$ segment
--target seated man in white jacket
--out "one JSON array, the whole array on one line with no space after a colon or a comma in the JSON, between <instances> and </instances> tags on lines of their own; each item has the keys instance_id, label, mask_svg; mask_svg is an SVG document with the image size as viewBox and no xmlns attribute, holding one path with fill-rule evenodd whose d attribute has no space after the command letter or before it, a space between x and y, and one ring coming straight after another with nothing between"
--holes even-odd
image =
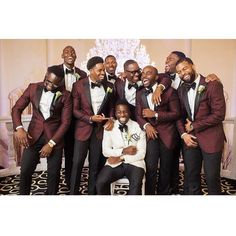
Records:
<instances>
[{"instance_id":1,"label":"seated man in white jacket","mask_svg":"<svg viewBox=\"0 0 236 236\"><path fill-rule=\"evenodd\" d=\"M102 146L103 150L103 154L107 159L106 164L100 172L98 176L96 186L98 195L110 195L110 184L115 181L125 176L129 179L129 195L141 195L142 183L143 178L145 173L145 164L144 160L146 152L146 136L145 132L141 130L137 122L130 119L130 115L129 106L126 101L118 101L115 108L115 115L117 119L114 123L113 130L109 131L104 130L104 133Z\"/></svg>"}]
</instances>

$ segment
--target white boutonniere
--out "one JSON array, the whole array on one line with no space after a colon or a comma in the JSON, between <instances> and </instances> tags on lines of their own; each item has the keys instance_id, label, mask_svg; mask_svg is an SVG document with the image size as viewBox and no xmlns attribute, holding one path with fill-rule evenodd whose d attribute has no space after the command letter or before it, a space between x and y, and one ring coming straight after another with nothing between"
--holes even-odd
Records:
<instances>
[{"instance_id":1,"label":"white boutonniere","mask_svg":"<svg viewBox=\"0 0 236 236\"><path fill-rule=\"evenodd\" d=\"M200 94L204 91L206 87L203 85L199 85L197 92L199 94Z\"/></svg>"},{"instance_id":2,"label":"white boutonniere","mask_svg":"<svg viewBox=\"0 0 236 236\"><path fill-rule=\"evenodd\" d=\"M55 101L62 95L61 91L57 91L55 96L55 100L53 101Z\"/></svg>"},{"instance_id":3,"label":"white boutonniere","mask_svg":"<svg viewBox=\"0 0 236 236\"><path fill-rule=\"evenodd\" d=\"M137 81L137 83L136 83L138 86L138 88L142 86L143 85L142 81Z\"/></svg>"},{"instance_id":4,"label":"white boutonniere","mask_svg":"<svg viewBox=\"0 0 236 236\"><path fill-rule=\"evenodd\" d=\"M76 78L76 80L78 80L82 77L77 73L74 74Z\"/></svg>"},{"instance_id":5,"label":"white boutonniere","mask_svg":"<svg viewBox=\"0 0 236 236\"><path fill-rule=\"evenodd\" d=\"M140 137L137 133L131 134L128 132L125 134L125 140L126 140L128 145L133 142L134 141L138 142L137 141L141 138ZM133 141L131 140L133 139Z\"/></svg>"},{"instance_id":6,"label":"white boutonniere","mask_svg":"<svg viewBox=\"0 0 236 236\"><path fill-rule=\"evenodd\" d=\"M108 86L106 91L107 95L108 93L112 93L113 89L109 87Z\"/></svg>"},{"instance_id":7,"label":"white boutonniere","mask_svg":"<svg viewBox=\"0 0 236 236\"><path fill-rule=\"evenodd\" d=\"M132 139L132 135L130 133L126 133L125 138L126 142L127 140L128 146L131 141L132 143L131 137Z\"/></svg>"}]
</instances>

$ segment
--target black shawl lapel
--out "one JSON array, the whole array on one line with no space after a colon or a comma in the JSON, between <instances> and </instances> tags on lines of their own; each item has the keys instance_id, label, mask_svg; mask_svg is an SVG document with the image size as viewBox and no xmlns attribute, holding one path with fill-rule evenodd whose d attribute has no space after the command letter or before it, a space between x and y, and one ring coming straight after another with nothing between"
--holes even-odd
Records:
<instances>
[{"instance_id":1,"label":"black shawl lapel","mask_svg":"<svg viewBox=\"0 0 236 236\"><path fill-rule=\"evenodd\" d=\"M149 108L149 107L146 95L145 94L145 89L143 89L141 97L144 105L144 108Z\"/></svg>"},{"instance_id":2,"label":"black shawl lapel","mask_svg":"<svg viewBox=\"0 0 236 236\"><path fill-rule=\"evenodd\" d=\"M91 109L93 112L94 113L92 105L91 96L90 90L90 86L89 79L88 78L84 80L84 87L85 95L87 98L89 104L91 108Z\"/></svg>"},{"instance_id":3,"label":"black shawl lapel","mask_svg":"<svg viewBox=\"0 0 236 236\"><path fill-rule=\"evenodd\" d=\"M43 83L39 85L36 91L35 98L35 106L39 111L39 105L42 94L44 87Z\"/></svg>"},{"instance_id":4,"label":"black shawl lapel","mask_svg":"<svg viewBox=\"0 0 236 236\"><path fill-rule=\"evenodd\" d=\"M108 92L109 87L111 91L113 91L113 87L109 86L107 82L103 82L105 83L102 83L102 85L105 91L105 95L102 103L97 113L98 114L100 114L107 101L109 96L110 96L111 92Z\"/></svg>"},{"instance_id":5,"label":"black shawl lapel","mask_svg":"<svg viewBox=\"0 0 236 236\"><path fill-rule=\"evenodd\" d=\"M205 77L201 76L200 79L200 81L198 87L196 88L197 90L195 101L194 112L194 117L199 107L200 102L202 97L205 92L207 83L205 81ZM205 87L204 90L200 91L199 90L200 86L204 86Z\"/></svg>"},{"instance_id":6,"label":"black shawl lapel","mask_svg":"<svg viewBox=\"0 0 236 236\"><path fill-rule=\"evenodd\" d=\"M186 86L184 86L183 85L182 90L183 88L182 93L184 105L188 115L188 118L191 122L192 120L192 115L188 99L188 91Z\"/></svg>"}]
</instances>

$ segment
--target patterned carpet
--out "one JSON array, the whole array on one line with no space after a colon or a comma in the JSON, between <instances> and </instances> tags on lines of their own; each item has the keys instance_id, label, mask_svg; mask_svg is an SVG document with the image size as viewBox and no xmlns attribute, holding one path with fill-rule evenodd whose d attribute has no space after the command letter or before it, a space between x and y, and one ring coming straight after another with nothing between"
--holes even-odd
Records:
<instances>
[{"instance_id":1,"label":"patterned carpet","mask_svg":"<svg viewBox=\"0 0 236 236\"><path fill-rule=\"evenodd\" d=\"M19 192L19 175L13 175L15 176L0 177L0 195L17 195ZM31 189L32 195L44 195L46 188L46 180L47 174L44 170L39 172L35 172L33 176L32 186ZM221 178L222 193L225 195L236 195L236 180L227 179L225 178ZM81 184L79 190L80 194L87 195L87 190L88 172L88 168L83 168L81 179ZM61 176L59 190L58 195L68 195L68 190L65 183L64 177L64 168L61 171ZM125 185L116 185L115 190L115 195L127 195L128 185L124 184ZM183 191L183 182L184 176L182 170L179 173L179 179L180 195ZM207 188L205 180L203 174L201 178L203 193L207 195Z\"/></svg>"}]
</instances>

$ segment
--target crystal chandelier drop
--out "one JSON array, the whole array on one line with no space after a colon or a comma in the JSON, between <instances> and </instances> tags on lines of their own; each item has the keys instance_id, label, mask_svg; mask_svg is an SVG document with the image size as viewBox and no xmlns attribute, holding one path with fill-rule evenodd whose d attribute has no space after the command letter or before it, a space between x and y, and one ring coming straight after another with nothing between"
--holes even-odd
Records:
<instances>
[{"instance_id":1,"label":"crystal chandelier drop","mask_svg":"<svg viewBox=\"0 0 236 236\"><path fill-rule=\"evenodd\" d=\"M123 65L126 60L132 59L138 62L139 66L142 68L147 65L151 64L154 65L154 63L150 63L150 57L146 50L145 46L141 44L139 39L96 39L95 42L95 46L89 50L86 61L81 62L81 67L82 69L87 71L86 68L87 61L92 57L95 56L101 56L104 60L107 55L113 55L116 57L118 65L117 68L117 72L119 72L123 71Z\"/></svg>"}]
</instances>

